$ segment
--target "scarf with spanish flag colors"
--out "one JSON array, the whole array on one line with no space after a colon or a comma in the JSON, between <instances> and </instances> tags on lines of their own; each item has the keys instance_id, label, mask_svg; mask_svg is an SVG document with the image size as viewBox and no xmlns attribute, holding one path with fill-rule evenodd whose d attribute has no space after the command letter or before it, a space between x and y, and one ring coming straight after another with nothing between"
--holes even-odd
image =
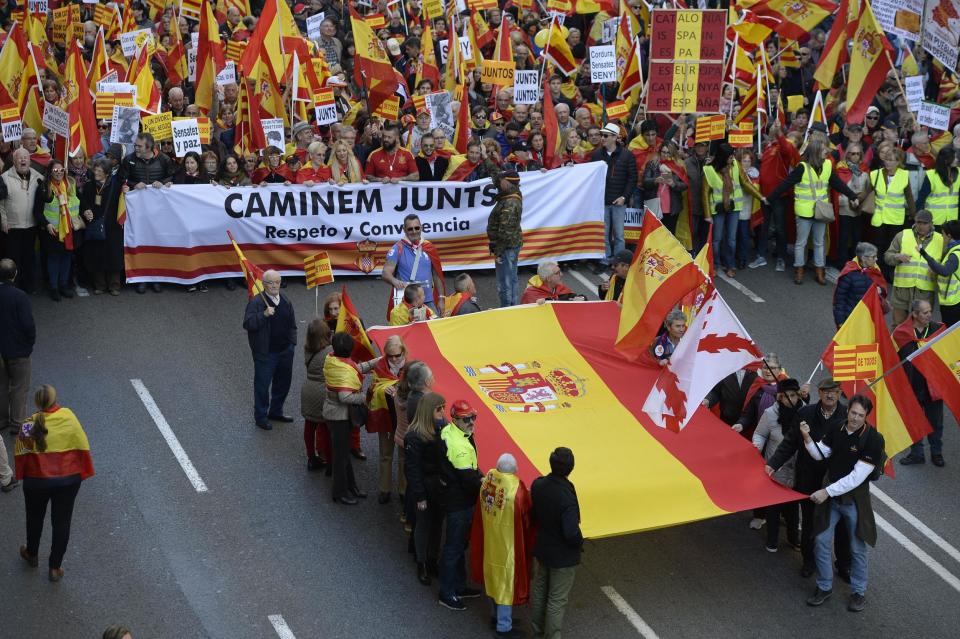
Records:
<instances>
[{"instance_id":1,"label":"scarf with spanish flag colors","mask_svg":"<svg viewBox=\"0 0 960 639\"><path fill-rule=\"evenodd\" d=\"M67 179L50 181L50 190L59 203L59 218L57 228L57 236L59 241L63 243L67 250L74 250L73 219L77 219L77 214L72 212L71 208L79 211L79 203Z\"/></svg>"},{"instance_id":2,"label":"scarf with spanish flag colors","mask_svg":"<svg viewBox=\"0 0 960 639\"><path fill-rule=\"evenodd\" d=\"M327 390L331 392L356 392L361 389L363 377L358 366L351 359L338 357L330 354L325 358L323 369Z\"/></svg>"},{"instance_id":3,"label":"scarf with spanish flag colors","mask_svg":"<svg viewBox=\"0 0 960 639\"><path fill-rule=\"evenodd\" d=\"M469 292L458 292L445 298L444 302L443 317L449 317L454 316L464 303L468 302L472 297Z\"/></svg>"},{"instance_id":4,"label":"scarf with spanish flag colors","mask_svg":"<svg viewBox=\"0 0 960 639\"><path fill-rule=\"evenodd\" d=\"M430 367L436 379L433 390L444 396L466 400L476 410L484 441L478 448L478 467L492 469L501 453L510 452L516 458L519 478L528 485L549 470L548 458L560 440L577 452L577 465L571 476L581 506L581 527L586 538L597 538L674 525L803 497L771 481L763 471L754 447L707 411L698 409L680 436L654 425L642 406L660 371L625 359L613 349L620 314L617 305L598 301L573 304L550 304L515 307L504 313L473 313L441 321L421 322L406 326L370 328L370 337L381 346L390 335L399 335L410 352ZM464 339L464 335L497 335L495 340ZM623 503L643 503L644 508L622 508ZM592 428L582 427L587 419Z\"/></svg>"},{"instance_id":5,"label":"scarf with spanish flag colors","mask_svg":"<svg viewBox=\"0 0 960 639\"><path fill-rule=\"evenodd\" d=\"M499 605L515 606L525 604L529 599L530 571L535 530L531 516L531 499L527 489L516 474L501 472L494 468L487 473L481 487L478 504L478 511L482 516L473 518L470 543L471 574L477 577L479 582L484 584L486 593Z\"/></svg>"},{"instance_id":6,"label":"scarf with spanish flag colors","mask_svg":"<svg viewBox=\"0 0 960 639\"><path fill-rule=\"evenodd\" d=\"M77 474L84 480L95 475L88 439L76 416L70 409L55 405L44 412L44 423L47 430L46 441L46 449L42 452L35 449L35 443L29 435L34 421L25 423L21 432L15 441L14 452L16 459L16 475L19 480L26 478L47 479L69 477Z\"/></svg>"},{"instance_id":7,"label":"scarf with spanish flag colors","mask_svg":"<svg viewBox=\"0 0 960 639\"><path fill-rule=\"evenodd\" d=\"M366 427L368 432L389 432L393 429L393 425L387 400L387 390L398 383L399 378L390 371L388 357L383 357L377 363L373 370L375 378L370 390L369 399L367 405L369 410Z\"/></svg>"}]
</instances>

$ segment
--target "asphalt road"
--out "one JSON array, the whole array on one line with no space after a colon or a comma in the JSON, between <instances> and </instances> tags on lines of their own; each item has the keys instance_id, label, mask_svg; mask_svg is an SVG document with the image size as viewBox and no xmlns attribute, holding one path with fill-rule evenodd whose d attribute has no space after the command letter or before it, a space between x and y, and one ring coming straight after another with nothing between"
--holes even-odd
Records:
<instances>
[{"instance_id":1,"label":"asphalt road","mask_svg":"<svg viewBox=\"0 0 960 639\"><path fill-rule=\"evenodd\" d=\"M419 585L398 518L399 505L380 506L373 498L352 509L331 503L329 478L305 472L301 422L264 432L253 427L251 412L252 361L240 323L246 296L214 284L206 295L168 287L160 294L87 297L56 303L34 296L40 341L33 357L34 383L53 382L63 403L76 411L89 435L98 474L80 489L62 583L48 584L45 573L49 528L41 545L41 570L28 569L16 554L24 532L22 491L0 495L0 576L6 598L0 609L0 637L95 638L111 623L126 622L137 637L246 639L279 636L268 617L280 614L295 637L487 637L489 609L481 600L471 600L468 612L454 613L436 605L436 590ZM875 499L875 511L896 530L882 532L871 556L867 611L858 615L845 611L846 585L837 581L835 598L817 610L804 605L815 584L799 577L800 553L784 549L775 555L763 551L763 534L748 529L749 513L588 543L568 608L564 636L602 639L641 636L637 620L617 608L602 588L612 588L645 624L646 637L834 637L868 633L910 637L954 637L960 617L960 513L955 488L960 478L960 433L949 415L945 429L946 468L897 466L897 480L885 478L875 485L941 538L940 546L891 508ZM775 274L772 267L741 273L737 280L764 301L759 303L722 281L718 287L762 349L779 352L790 373L805 380L834 329L829 308L833 288L792 284L788 274ZM185 475L130 381L141 379L209 490L198 493ZM387 290L372 278L349 280L351 295L368 325L382 322ZM314 294L296 280L285 291L294 300L301 326L313 315ZM362 487L376 493L375 437L363 435L370 461L355 464ZM496 305L495 279L489 273L476 275L482 303ZM288 413L297 415L303 356L298 353ZM565 281L576 290L588 289L569 273ZM515 612L520 627L526 627L527 608Z\"/></svg>"}]
</instances>

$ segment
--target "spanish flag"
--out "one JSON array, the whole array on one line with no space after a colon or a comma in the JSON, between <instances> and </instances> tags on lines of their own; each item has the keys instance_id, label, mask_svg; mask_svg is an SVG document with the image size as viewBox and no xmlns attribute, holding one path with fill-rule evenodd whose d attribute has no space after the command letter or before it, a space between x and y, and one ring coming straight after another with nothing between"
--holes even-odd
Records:
<instances>
[{"instance_id":1,"label":"spanish flag","mask_svg":"<svg viewBox=\"0 0 960 639\"><path fill-rule=\"evenodd\" d=\"M85 67L78 41L74 40L69 46L65 68L65 86L69 88L66 100L66 109L68 116L70 133L68 151L71 156L81 149L85 150L85 156L88 157L101 151L102 145L98 130L92 97L87 82Z\"/></svg>"},{"instance_id":2,"label":"spanish flag","mask_svg":"<svg viewBox=\"0 0 960 639\"><path fill-rule=\"evenodd\" d=\"M501 24L498 31L496 43L492 60L499 61L509 62L514 60L513 55L513 48L509 28L509 24L506 19L506 13L502 17Z\"/></svg>"},{"instance_id":3,"label":"spanish flag","mask_svg":"<svg viewBox=\"0 0 960 639\"><path fill-rule=\"evenodd\" d=\"M891 66L888 61L893 49L883 30L879 25L868 2L863 2L859 21L853 34L847 89L848 96L846 118L850 122L862 122L868 108L886 79Z\"/></svg>"},{"instance_id":4,"label":"spanish flag","mask_svg":"<svg viewBox=\"0 0 960 639\"><path fill-rule=\"evenodd\" d=\"M363 377L358 367L354 361L329 354L324 361L323 369L327 390L331 392L355 392L361 390Z\"/></svg>"},{"instance_id":5,"label":"spanish flag","mask_svg":"<svg viewBox=\"0 0 960 639\"><path fill-rule=\"evenodd\" d=\"M225 68L226 64L217 22L213 14L212 8L208 0L202 0L201 5L200 25L197 49L195 85L196 89L195 102L202 114L206 115L212 107L216 75ZM182 48L182 43L178 43Z\"/></svg>"},{"instance_id":6,"label":"spanish flag","mask_svg":"<svg viewBox=\"0 0 960 639\"><path fill-rule=\"evenodd\" d=\"M615 347L623 356L635 361L644 354L657 334L665 317L686 294L700 286L706 277L684 248L651 212L645 211L642 229L631 267L624 286L623 303Z\"/></svg>"},{"instance_id":7,"label":"spanish flag","mask_svg":"<svg viewBox=\"0 0 960 639\"><path fill-rule=\"evenodd\" d=\"M847 45L856 31L858 18L857 9L857 1L841 0L837 13L839 18L834 22L822 51L818 65L814 73L814 78L821 89L828 89L832 87L833 81L841 67L849 60ZM786 52L781 56L781 64L786 66L787 59ZM799 69L799 63L795 65ZM862 122L856 120L850 122Z\"/></svg>"},{"instance_id":8,"label":"spanish flag","mask_svg":"<svg viewBox=\"0 0 960 639\"><path fill-rule=\"evenodd\" d=\"M752 445L704 409L698 410L680 435L654 426L641 408L660 371L625 360L613 350L619 317L616 305L605 302L521 306L400 327L370 328L371 337L381 346L390 334L400 335L410 352L430 366L436 379L434 390L449 399L466 399L478 412L477 446L479 467L493 469L500 454L508 452L517 457L519 478L527 484L549 471L549 455L559 444L572 448L578 460L570 480L577 486L584 536L597 538L669 526L796 499L801 496L774 483L763 472L763 461ZM497 335L497 340L464 339L464 335Z\"/></svg>"},{"instance_id":9,"label":"spanish flag","mask_svg":"<svg viewBox=\"0 0 960 639\"><path fill-rule=\"evenodd\" d=\"M434 87L439 87L440 83L440 73L434 46L434 42L432 32L429 24L425 21L423 27L423 32L421 40L422 44L420 55L416 65L416 78L415 85L419 85L422 80L426 79L431 81Z\"/></svg>"},{"instance_id":10,"label":"spanish flag","mask_svg":"<svg viewBox=\"0 0 960 639\"><path fill-rule=\"evenodd\" d=\"M368 432L388 432L392 430L393 426L387 401L387 390L397 384L399 380L397 376L390 372L388 360L384 356L373 369L374 381L369 392L367 426Z\"/></svg>"},{"instance_id":11,"label":"spanish flag","mask_svg":"<svg viewBox=\"0 0 960 639\"><path fill-rule=\"evenodd\" d=\"M147 46L142 46L134 57L128 73L129 82L137 87L137 105L143 111L153 114L159 113L160 108L161 96L156 84L150 63L150 58Z\"/></svg>"},{"instance_id":12,"label":"spanish flag","mask_svg":"<svg viewBox=\"0 0 960 639\"><path fill-rule=\"evenodd\" d=\"M84 480L95 475L88 439L75 414L69 409L55 405L43 413L46 431L46 448L43 452L36 450L33 439L28 436L37 414L26 424L14 443L14 453L16 460L16 476L20 481L26 477L52 479L79 475Z\"/></svg>"},{"instance_id":13,"label":"spanish flag","mask_svg":"<svg viewBox=\"0 0 960 639\"><path fill-rule=\"evenodd\" d=\"M556 66L565 76L569 76L577 70L577 63L566 40L562 34L560 21L558 18L554 18L548 30L549 37L543 52L546 57L554 62Z\"/></svg>"},{"instance_id":14,"label":"spanish flag","mask_svg":"<svg viewBox=\"0 0 960 639\"><path fill-rule=\"evenodd\" d=\"M351 357L357 361L366 361L377 357L376 353L365 330L359 315L348 294L346 285L344 283L341 293L341 308L337 319L336 332L346 332L354 338L354 349Z\"/></svg>"},{"instance_id":15,"label":"spanish flag","mask_svg":"<svg viewBox=\"0 0 960 639\"><path fill-rule=\"evenodd\" d=\"M468 100L460 100L458 109L453 142L453 146L458 154L465 154L472 135L470 109L470 105ZM456 98L458 91L462 98L462 93L458 90L453 94Z\"/></svg>"},{"instance_id":16,"label":"spanish flag","mask_svg":"<svg viewBox=\"0 0 960 639\"><path fill-rule=\"evenodd\" d=\"M929 341L907 358L924 377L929 387L942 398L956 418L960 416L960 324L955 324Z\"/></svg>"},{"instance_id":17,"label":"spanish flag","mask_svg":"<svg viewBox=\"0 0 960 639\"><path fill-rule=\"evenodd\" d=\"M247 284L248 294L248 298L253 298L255 295L262 294L264 290L262 279L263 279L263 270L246 258L229 229L227 233L236 252Z\"/></svg>"},{"instance_id":18,"label":"spanish flag","mask_svg":"<svg viewBox=\"0 0 960 639\"><path fill-rule=\"evenodd\" d=\"M860 393L871 397L874 403L873 421L884 438L887 455L891 458L930 432L931 428L913 392L904 370L900 366L896 348L886 324L877 287L871 287L838 331L821 356L821 360L828 369L834 372L838 365L837 357L851 347L875 345L877 354L875 369L870 377L876 381L869 387L867 383L851 381L842 382L842 388L847 397Z\"/></svg>"},{"instance_id":19,"label":"spanish flag","mask_svg":"<svg viewBox=\"0 0 960 639\"><path fill-rule=\"evenodd\" d=\"M712 246L712 237L713 227L711 223L705 243L696 256L695 263L704 276L700 285L694 288L681 299L680 305L689 326L707 298L711 295L714 288L715 271Z\"/></svg>"},{"instance_id":20,"label":"spanish flag","mask_svg":"<svg viewBox=\"0 0 960 639\"><path fill-rule=\"evenodd\" d=\"M751 10L760 16L772 18L769 24L773 25L773 30L784 37L796 40L804 38L810 31L816 27L828 16L836 11L836 5L829 0L803 0L799 3L795 0L764 0L752 6Z\"/></svg>"}]
</instances>

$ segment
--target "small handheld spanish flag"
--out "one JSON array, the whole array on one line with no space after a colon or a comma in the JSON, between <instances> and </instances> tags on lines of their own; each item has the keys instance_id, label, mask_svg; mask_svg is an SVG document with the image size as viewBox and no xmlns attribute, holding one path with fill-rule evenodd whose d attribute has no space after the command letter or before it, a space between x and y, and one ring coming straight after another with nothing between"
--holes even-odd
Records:
<instances>
[{"instance_id":1,"label":"small handheld spanish flag","mask_svg":"<svg viewBox=\"0 0 960 639\"><path fill-rule=\"evenodd\" d=\"M255 295L262 294L264 290L263 281L263 270L246 258L229 229L227 233L239 259L241 267L243 271L247 286L248 294L248 298L253 298Z\"/></svg>"}]
</instances>

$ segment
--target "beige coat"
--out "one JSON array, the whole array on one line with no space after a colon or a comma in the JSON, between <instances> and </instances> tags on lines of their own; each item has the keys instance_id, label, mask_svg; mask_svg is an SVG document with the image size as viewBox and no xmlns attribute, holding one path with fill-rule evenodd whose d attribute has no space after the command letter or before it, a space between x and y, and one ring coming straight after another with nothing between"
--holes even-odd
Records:
<instances>
[{"instance_id":1,"label":"beige coat","mask_svg":"<svg viewBox=\"0 0 960 639\"><path fill-rule=\"evenodd\" d=\"M0 201L0 220L4 228L17 229L27 229L32 228L36 225L33 213L34 199L39 183L44 177L34 169L29 169L29 181L26 189L23 188L24 182L18 174L15 167L12 166L0 176L5 183L8 195L6 199Z\"/></svg>"}]
</instances>

